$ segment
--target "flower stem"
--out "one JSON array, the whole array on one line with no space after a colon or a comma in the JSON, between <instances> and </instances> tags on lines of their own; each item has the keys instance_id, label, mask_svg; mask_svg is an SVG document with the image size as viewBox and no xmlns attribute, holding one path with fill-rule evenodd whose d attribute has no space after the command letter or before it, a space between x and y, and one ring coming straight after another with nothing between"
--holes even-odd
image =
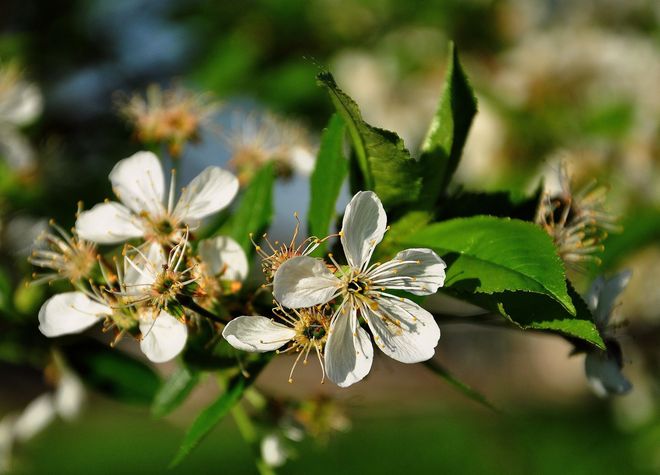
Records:
<instances>
[{"instance_id":1,"label":"flower stem","mask_svg":"<svg viewBox=\"0 0 660 475\"><path fill-rule=\"evenodd\" d=\"M188 297L179 297L179 303L190 310L194 311L202 316L219 323L227 323L231 320L226 318L221 317L202 307L195 302L192 298Z\"/></svg>"},{"instance_id":2,"label":"flower stem","mask_svg":"<svg viewBox=\"0 0 660 475\"><path fill-rule=\"evenodd\" d=\"M255 453L255 462L257 469L261 475L276 475L274 470L263 460L260 454L259 442L257 433L252 422L242 406L238 404L231 409L232 415L240 433L245 441L250 445Z\"/></svg>"}]
</instances>

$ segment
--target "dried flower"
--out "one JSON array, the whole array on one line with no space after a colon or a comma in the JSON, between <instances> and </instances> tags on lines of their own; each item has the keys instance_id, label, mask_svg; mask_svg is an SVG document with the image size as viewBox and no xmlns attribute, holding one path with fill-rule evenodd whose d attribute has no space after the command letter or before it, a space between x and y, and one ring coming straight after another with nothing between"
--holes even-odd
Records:
<instances>
[{"instance_id":1,"label":"dried flower","mask_svg":"<svg viewBox=\"0 0 660 475\"><path fill-rule=\"evenodd\" d=\"M198 94L177 86L170 89L163 89L160 85L152 84L147 88L146 95L135 94L129 98L120 98L118 102L119 113L134 128L137 139L144 144L157 143L163 143L167 145L172 156L176 157L180 156L186 143L198 141L200 136L200 130L220 108L220 102L214 101L210 93Z\"/></svg>"},{"instance_id":2,"label":"dried flower","mask_svg":"<svg viewBox=\"0 0 660 475\"><path fill-rule=\"evenodd\" d=\"M607 231L615 231L619 229L616 218L605 210L604 205L607 189L603 186L599 186L595 180L591 182L577 192L573 192L572 186L566 163L562 162L559 168L557 177L559 189L546 188L541 197L537 210L535 221L540 226L551 236L560 256L567 266L579 270L584 262L594 262L599 264L600 260L594 253L602 251L603 247L602 242L607 236Z\"/></svg>"},{"instance_id":3,"label":"dried flower","mask_svg":"<svg viewBox=\"0 0 660 475\"><path fill-rule=\"evenodd\" d=\"M52 220L49 224L54 232L44 232L37 239L36 246L28 260L32 265L53 271L39 274L33 273L34 284L54 281L60 279L66 279L73 283L89 279L92 275L97 263L97 252L94 244L79 238L73 230L71 235Z\"/></svg>"}]
</instances>

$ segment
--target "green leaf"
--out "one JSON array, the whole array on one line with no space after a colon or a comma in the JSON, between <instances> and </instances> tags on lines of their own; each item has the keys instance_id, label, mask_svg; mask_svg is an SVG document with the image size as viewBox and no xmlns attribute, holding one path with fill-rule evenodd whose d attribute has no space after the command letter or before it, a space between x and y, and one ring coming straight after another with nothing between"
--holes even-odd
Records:
<instances>
[{"instance_id":1,"label":"green leaf","mask_svg":"<svg viewBox=\"0 0 660 475\"><path fill-rule=\"evenodd\" d=\"M328 235L330 225L335 215L335 207L342 185L347 173L347 161L343 155L343 146L345 130L345 125L341 117L335 114L330 120L328 127L323 133L319 152L314 171L310 180L311 202L310 200L309 223L310 235L322 238ZM326 244L321 244L318 252L322 253Z\"/></svg>"},{"instance_id":2,"label":"green leaf","mask_svg":"<svg viewBox=\"0 0 660 475\"><path fill-rule=\"evenodd\" d=\"M259 170L247 187L243 195L239 205L230 218L220 230L219 234L231 236L240 244L249 256L253 251L249 236L251 232L257 235L261 234L270 224L273 214L273 200L274 170L271 162Z\"/></svg>"},{"instance_id":3,"label":"green leaf","mask_svg":"<svg viewBox=\"0 0 660 475\"><path fill-rule=\"evenodd\" d=\"M605 344L594 323L592 315L584 301L568 282L568 291L577 312L573 316L563 307L554 300L539 294L520 292L506 292L489 295L480 295L464 296L468 301L500 314L521 328L550 331L585 341L601 349L605 349Z\"/></svg>"},{"instance_id":4,"label":"green leaf","mask_svg":"<svg viewBox=\"0 0 660 475\"><path fill-rule=\"evenodd\" d=\"M209 406L200 413L191 426L184 437L183 442L174 458L170 464L170 468L179 464L222 419L240 399L246 387L246 380L241 377L232 381L228 386L227 390L222 394Z\"/></svg>"},{"instance_id":5,"label":"green leaf","mask_svg":"<svg viewBox=\"0 0 660 475\"><path fill-rule=\"evenodd\" d=\"M151 407L152 414L156 417L162 417L168 414L181 405L196 386L200 379L199 373L191 370L184 366L180 366L164 383L160 388L156 394Z\"/></svg>"},{"instance_id":6,"label":"green leaf","mask_svg":"<svg viewBox=\"0 0 660 475\"><path fill-rule=\"evenodd\" d=\"M4 267L0 267L0 310L9 311L12 309L12 285L10 277L8 273Z\"/></svg>"},{"instance_id":7,"label":"green leaf","mask_svg":"<svg viewBox=\"0 0 660 475\"><path fill-rule=\"evenodd\" d=\"M420 160L424 170L424 188L430 199L435 201L440 193L445 190L458 166L464 145L473 119L477 111L477 102L471 87L459 61L457 48L450 42L449 56L443 89L438 108L423 143Z\"/></svg>"},{"instance_id":8,"label":"green leaf","mask_svg":"<svg viewBox=\"0 0 660 475\"><path fill-rule=\"evenodd\" d=\"M415 210L408 212L392 223L389 230L386 233L382 242L376 247L374 252L373 261L383 261L391 259L400 249L399 243L405 240L406 237L415 232L425 228L433 218L432 212Z\"/></svg>"},{"instance_id":9,"label":"green leaf","mask_svg":"<svg viewBox=\"0 0 660 475\"><path fill-rule=\"evenodd\" d=\"M564 268L548 235L532 223L516 220L486 216L478 216L470 218L460 218L432 224L403 238L402 243L405 247L430 247L443 256L448 265L445 286L469 293L492 293L510 291L523 291L546 295L556 300L571 314L575 315L575 309L566 287Z\"/></svg>"},{"instance_id":10,"label":"green leaf","mask_svg":"<svg viewBox=\"0 0 660 475\"><path fill-rule=\"evenodd\" d=\"M259 374L271 359L271 354L259 355L260 359L247 366L245 371L249 372L249 376L247 377L240 373L230 379L227 385L225 392L218 397L214 402L199 414L185 435L182 443L177 453L170 464L170 468L179 464L209 433L240 400L245 390L251 386Z\"/></svg>"},{"instance_id":11,"label":"green leaf","mask_svg":"<svg viewBox=\"0 0 660 475\"><path fill-rule=\"evenodd\" d=\"M436 218L437 222L459 217L467 217L479 215L487 215L499 217L509 217L533 222L542 190L541 186L531 196L524 196L518 193L509 191L478 192L463 190L459 190L444 200Z\"/></svg>"},{"instance_id":12,"label":"green leaf","mask_svg":"<svg viewBox=\"0 0 660 475\"><path fill-rule=\"evenodd\" d=\"M600 268L594 269L594 273L603 272L603 270L613 270L627 257L632 253L638 251L651 244L657 244L660 240L660 209L647 208L633 210L622 223L623 233L609 235L605 242L605 248L601 256L602 263Z\"/></svg>"},{"instance_id":13,"label":"green leaf","mask_svg":"<svg viewBox=\"0 0 660 475\"><path fill-rule=\"evenodd\" d=\"M424 361L424 365L434 373L442 378L460 392L470 399L486 407L487 408L496 412L500 412L488 399L479 392L460 380L450 372L444 366L434 359Z\"/></svg>"},{"instance_id":14,"label":"green leaf","mask_svg":"<svg viewBox=\"0 0 660 475\"><path fill-rule=\"evenodd\" d=\"M377 128L370 125L363 120L358 105L338 87L330 73L324 72L317 77L320 84L326 88L337 111L345 121L356 157L357 167L363 178L362 184L365 188L376 192L386 208L393 207L416 202L420 195L422 187L422 179L418 162L412 158L400 137L393 132Z\"/></svg>"},{"instance_id":15,"label":"green leaf","mask_svg":"<svg viewBox=\"0 0 660 475\"><path fill-rule=\"evenodd\" d=\"M87 341L64 347L69 363L88 385L106 395L123 402L142 404L151 404L160 386L160 379L150 366L119 351L96 342Z\"/></svg>"}]
</instances>

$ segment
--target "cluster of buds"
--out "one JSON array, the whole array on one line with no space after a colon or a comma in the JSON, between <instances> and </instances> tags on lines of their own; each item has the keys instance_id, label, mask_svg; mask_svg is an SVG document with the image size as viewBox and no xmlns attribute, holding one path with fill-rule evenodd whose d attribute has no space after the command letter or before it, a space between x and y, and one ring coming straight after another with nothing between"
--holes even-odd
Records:
<instances>
[{"instance_id":1,"label":"cluster of buds","mask_svg":"<svg viewBox=\"0 0 660 475\"><path fill-rule=\"evenodd\" d=\"M619 230L616 218L604 209L607 187L598 185L596 181L592 181L582 188L575 192L565 163L561 163L558 172L558 189L545 189L541 197L536 213L535 222L540 226L551 236L559 254L566 266L579 271L587 261L599 264L600 260L595 254L603 250L602 242L607 236L607 232L615 232Z\"/></svg>"},{"instance_id":2,"label":"cluster of buds","mask_svg":"<svg viewBox=\"0 0 660 475\"><path fill-rule=\"evenodd\" d=\"M76 224L71 235L52 222L53 232L42 235L30 260L35 266L47 269L47 273L35 275L35 283L60 279L69 281L73 287L72 291L57 294L46 301L39 312L40 330L48 337L81 332L101 321L105 330L115 332L114 342L127 333L140 340L140 348L151 361L160 362L170 360L182 351L186 344L189 323L199 314L210 318L216 316L208 307L219 306L227 294L238 292L248 271L247 257L238 243L225 235L200 241L195 238L194 232L201 219L221 210L231 202L238 189L237 179L230 173L217 167L208 167L184 189L175 205L174 179L166 197L163 170L158 158L149 152L140 152L117 163L110 174L110 181L120 202L107 201L77 214ZM100 252L96 245L118 244L129 241L105 254Z\"/></svg>"}]
</instances>

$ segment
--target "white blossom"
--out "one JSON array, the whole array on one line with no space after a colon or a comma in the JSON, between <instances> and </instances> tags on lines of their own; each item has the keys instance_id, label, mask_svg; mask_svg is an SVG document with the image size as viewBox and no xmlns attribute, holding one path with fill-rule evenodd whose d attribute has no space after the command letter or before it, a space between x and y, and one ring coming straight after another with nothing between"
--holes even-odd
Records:
<instances>
[{"instance_id":1,"label":"white blossom","mask_svg":"<svg viewBox=\"0 0 660 475\"><path fill-rule=\"evenodd\" d=\"M80 214L76 223L77 234L83 239L102 244L116 243L139 237L163 243L176 243L182 235L182 230L186 225L195 226L201 219L221 210L230 204L238 190L238 181L233 174L218 167L208 167L185 187L175 206L174 174L170 184L169 194L165 196L165 179L161 163L155 154L142 151L118 162L109 175L115 194L121 202L110 201L98 204L91 209Z\"/></svg>"},{"instance_id":2,"label":"white blossom","mask_svg":"<svg viewBox=\"0 0 660 475\"><path fill-rule=\"evenodd\" d=\"M431 358L440 336L440 331L432 315L411 300L393 294L388 291L406 291L416 295L434 294L444 282L446 264L431 249L408 249L400 252L389 262L369 264L375 247L382 239L386 230L386 214L376 194L372 192L359 192L353 198L346 209L340 234L342 246L348 263L348 267L342 267L330 256L339 276L335 275L322 260L306 256L295 257L283 263L275 274L273 291L275 297L282 305L292 308L309 307L326 303L340 297L340 302L333 316L325 350L326 371L330 379L340 386L349 386L365 377L371 368L373 353L371 341L366 331L360 327L358 316L367 322L377 346L388 356L405 363L415 363Z\"/></svg>"},{"instance_id":3,"label":"white blossom","mask_svg":"<svg viewBox=\"0 0 660 475\"><path fill-rule=\"evenodd\" d=\"M110 297L105 301L81 291L59 293L46 301L39 310L39 329L46 337L56 337L64 335L80 333L101 321L108 319L119 321L125 320L134 321L138 324L142 335L140 345L142 352L152 361L158 363L167 361L175 357L183 350L187 337L187 328L185 324L164 311L157 312L150 308L132 309L116 300L110 302Z\"/></svg>"},{"instance_id":4,"label":"white blossom","mask_svg":"<svg viewBox=\"0 0 660 475\"><path fill-rule=\"evenodd\" d=\"M282 353L292 352L297 354L289 376L289 382L293 382L293 374L297 364L302 358L305 365L310 353L313 349L318 357L322 372L322 383L325 375L322 352L329 333L330 319L322 308L314 307L296 310L292 309L291 314L279 306L272 310L277 319L260 316L241 316L230 321L225 327L222 334L229 344L237 349L250 352L261 352L276 351ZM288 344L288 348L283 351L279 349Z\"/></svg>"}]
</instances>

